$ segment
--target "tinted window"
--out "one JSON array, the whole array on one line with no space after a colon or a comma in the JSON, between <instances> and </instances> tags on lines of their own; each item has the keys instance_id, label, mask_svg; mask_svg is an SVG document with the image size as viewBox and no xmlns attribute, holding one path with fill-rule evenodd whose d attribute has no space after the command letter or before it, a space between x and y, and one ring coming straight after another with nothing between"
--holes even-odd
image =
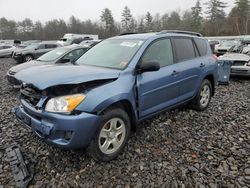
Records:
<instances>
[{"instance_id":1,"label":"tinted window","mask_svg":"<svg viewBox=\"0 0 250 188\"><path fill-rule=\"evenodd\" d=\"M160 66L163 67L168 65L173 64L173 58L172 47L170 39L164 39L153 43L146 51L142 59L142 63L145 62L152 62L156 61L159 62Z\"/></svg>"},{"instance_id":2,"label":"tinted window","mask_svg":"<svg viewBox=\"0 0 250 188\"><path fill-rule=\"evenodd\" d=\"M196 57L193 43L191 39L177 38L179 39L174 39L175 46L177 58L178 62L183 61L195 58Z\"/></svg>"},{"instance_id":3,"label":"tinted window","mask_svg":"<svg viewBox=\"0 0 250 188\"><path fill-rule=\"evenodd\" d=\"M203 39L194 39L199 51L201 56L203 56L207 55L207 42Z\"/></svg>"},{"instance_id":4,"label":"tinted window","mask_svg":"<svg viewBox=\"0 0 250 188\"><path fill-rule=\"evenodd\" d=\"M46 49L51 48L56 48L58 46L54 44L46 44L45 47Z\"/></svg>"}]
</instances>

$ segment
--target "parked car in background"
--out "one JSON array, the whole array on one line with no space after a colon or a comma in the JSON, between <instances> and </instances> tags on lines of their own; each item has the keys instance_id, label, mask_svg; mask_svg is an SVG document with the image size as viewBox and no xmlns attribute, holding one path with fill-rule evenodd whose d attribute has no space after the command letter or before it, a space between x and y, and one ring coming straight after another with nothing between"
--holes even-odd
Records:
<instances>
[{"instance_id":1,"label":"parked car in background","mask_svg":"<svg viewBox=\"0 0 250 188\"><path fill-rule=\"evenodd\" d=\"M98 35L88 34L76 34L68 33L64 35L57 43L58 43L63 46L74 44L78 44L82 42L82 41L89 40L98 40Z\"/></svg>"},{"instance_id":2,"label":"parked car in background","mask_svg":"<svg viewBox=\"0 0 250 188\"><path fill-rule=\"evenodd\" d=\"M139 122L166 110L191 101L193 107L198 110L205 110L209 105L211 98L214 94L217 81L217 69L216 60L212 54L207 40L197 33L181 31L163 31L158 33L151 33L117 36L103 41L89 50L73 64L65 66L47 66L33 67L16 73L16 78L22 81L20 101L21 105L13 110L17 118L28 128L32 130L46 142L65 149L73 149L87 147L87 150L95 160L108 161L114 159L123 149L129 138L131 129Z\"/></svg>"},{"instance_id":3,"label":"parked car in background","mask_svg":"<svg viewBox=\"0 0 250 188\"><path fill-rule=\"evenodd\" d=\"M219 44L215 49L215 52L217 55L218 56L225 54L232 46L239 45L241 44L241 41L237 40L227 40L229 41L224 41Z\"/></svg>"},{"instance_id":4,"label":"parked car in background","mask_svg":"<svg viewBox=\"0 0 250 188\"><path fill-rule=\"evenodd\" d=\"M6 44L2 44L1 46L0 44L0 57L11 57L13 52L16 48L16 46Z\"/></svg>"},{"instance_id":5,"label":"parked car in background","mask_svg":"<svg viewBox=\"0 0 250 188\"><path fill-rule=\"evenodd\" d=\"M41 40L29 40L27 41L23 41L19 46L19 48L24 48L32 44L34 44L42 42Z\"/></svg>"},{"instance_id":6,"label":"parked car in background","mask_svg":"<svg viewBox=\"0 0 250 188\"><path fill-rule=\"evenodd\" d=\"M247 46L243 45L244 46L234 46L228 51L230 52L223 55L224 56L219 56L218 60L225 61L229 61L232 63L230 76L231 75L238 76L250 76L250 46L246 45Z\"/></svg>"},{"instance_id":7,"label":"parked car in background","mask_svg":"<svg viewBox=\"0 0 250 188\"><path fill-rule=\"evenodd\" d=\"M18 62L16 63L21 63L30 61L34 59L36 59L42 55L56 48L62 46L55 42L47 41L39 43L37 43L33 44L28 46L23 49L16 50L13 54L13 58Z\"/></svg>"},{"instance_id":8,"label":"parked car in background","mask_svg":"<svg viewBox=\"0 0 250 188\"><path fill-rule=\"evenodd\" d=\"M11 67L7 73L7 79L11 85L12 85L16 88L20 88L21 83L22 82L15 78L15 74L25 69L32 67L46 65L61 65L67 63L73 63L86 52L89 48L77 45L70 45L72 46L68 46L57 48L45 54L38 58L39 59L34 60Z\"/></svg>"}]
</instances>

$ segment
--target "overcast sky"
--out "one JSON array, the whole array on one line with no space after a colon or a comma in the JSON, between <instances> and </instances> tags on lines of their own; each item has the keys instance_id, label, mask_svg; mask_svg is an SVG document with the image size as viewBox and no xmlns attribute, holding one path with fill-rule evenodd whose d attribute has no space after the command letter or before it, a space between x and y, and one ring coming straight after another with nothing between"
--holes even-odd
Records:
<instances>
[{"instance_id":1,"label":"overcast sky","mask_svg":"<svg viewBox=\"0 0 250 188\"><path fill-rule=\"evenodd\" d=\"M100 19L101 12L104 8L108 8L111 10L116 21L120 21L121 13L126 5L131 9L133 16L137 17L144 14L148 11L153 15L157 12L161 14L168 13L174 10L183 11L191 8L195 4L196 0L0 0L0 17L6 17L7 19L11 19L19 21L25 18L30 18L33 20L39 20L43 22L53 19L57 19L61 18L67 21L71 15L73 15L78 18L82 20L90 19L95 21ZM224 2L227 2L230 8L227 8L226 12L228 13L229 9L232 8L234 0L224 0ZM209 0L201 0L202 4Z\"/></svg>"}]
</instances>

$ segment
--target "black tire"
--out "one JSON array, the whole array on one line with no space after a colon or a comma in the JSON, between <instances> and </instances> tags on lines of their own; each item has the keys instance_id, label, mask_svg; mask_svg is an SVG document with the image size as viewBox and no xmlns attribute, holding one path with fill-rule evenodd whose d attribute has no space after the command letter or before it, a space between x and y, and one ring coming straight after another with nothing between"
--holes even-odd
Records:
<instances>
[{"instance_id":1,"label":"black tire","mask_svg":"<svg viewBox=\"0 0 250 188\"><path fill-rule=\"evenodd\" d=\"M105 111L102 116L103 120L98 129L93 139L87 149L87 152L94 160L99 161L107 162L112 160L114 159L121 153L125 146L128 140L130 135L131 125L129 117L127 113L123 110L119 108L112 108L110 109ZM125 134L123 138L124 139L121 143L121 144L116 151L112 152L114 153L107 154L101 151L100 144L101 143L100 134L105 125L106 127L107 125L107 123L113 119L116 118L117 118L123 121L125 125ZM106 141L109 139L111 138L107 138ZM110 126L111 128L111 123Z\"/></svg>"},{"instance_id":2,"label":"black tire","mask_svg":"<svg viewBox=\"0 0 250 188\"><path fill-rule=\"evenodd\" d=\"M206 79L204 79L202 83L196 96L192 102L192 105L193 109L197 110L198 111L204 111L209 105L211 100L212 94L212 85L210 81ZM206 96L207 100L205 103L202 103L201 98L202 100L202 92L204 88L208 88L209 90L209 95L207 98Z\"/></svg>"},{"instance_id":3,"label":"black tire","mask_svg":"<svg viewBox=\"0 0 250 188\"><path fill-rule=\"evenodd\" d=\"M25 55L24 60L24 62L26 62L30 61L34 59L32 55Z\"/></svg>"}]
</instances>

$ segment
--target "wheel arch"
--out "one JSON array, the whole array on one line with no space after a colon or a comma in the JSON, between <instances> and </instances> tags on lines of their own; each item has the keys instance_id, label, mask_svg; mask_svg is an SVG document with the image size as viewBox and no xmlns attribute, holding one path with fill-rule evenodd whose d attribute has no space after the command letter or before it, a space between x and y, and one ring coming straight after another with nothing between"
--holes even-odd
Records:
<instances>
[{"instance_id":1,"label":"wheel arch","mask_svg":"<svg viewBox=\"0 0 250 188\"><path fill-rule=\"evenodd\" d=\"M120 100L113 103L99 111L98 114L102 114L103 113L107 110L111 108L120 108L124 110L125 110L125 111L128 115L130 119L131 125L132 130L135 130L137 122L137 117L135 113L134 109L130 101L125 99L121 100Z\"/></svg>"}]
</instances>

